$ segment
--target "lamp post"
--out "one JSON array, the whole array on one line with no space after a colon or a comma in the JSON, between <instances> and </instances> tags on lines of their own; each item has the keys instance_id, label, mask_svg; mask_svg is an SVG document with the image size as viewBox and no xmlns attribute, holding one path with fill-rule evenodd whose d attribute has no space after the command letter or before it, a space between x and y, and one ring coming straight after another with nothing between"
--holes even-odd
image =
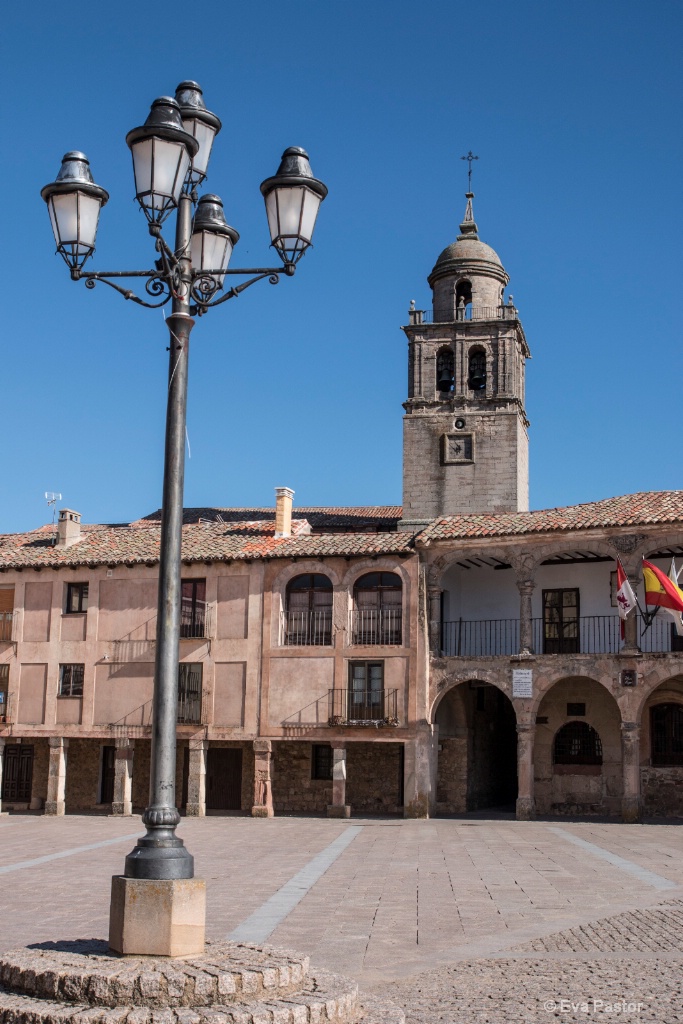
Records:
<instances>
[{"instance_id":1,"label":"lamp post","mask_svg":"<svg viewBox=\"0 0 683 1024\"><path fill-rule=\"evenodd\" d=\"M194 874L193 858L175 833L180 817L175 804L175 769L181 588L181 541L189 342L195 314L201 316L262 279L277 283L280 275L293 276L299 259L309 248L319 207L328 192L324 184L313 177L305 150L295 147L286 150L276 175L261 183L272 243L282 261L279 267L230 269L228 265L239 233L226 223L221 199L211 193L198 198L197 189L205 179L213 142L222 125L218 117L206 109L198 83L186 80L179 85L174 96L155 99L145 124L129 132L125 138L132 154L137 199L145 216L159 256L154 269L138 271L92 272L82 268L94 253L99 212L110 196L94 182L87 157L77 150L65 154L57 179L40 192L48 207L58 251L67 263L73 280L84 280L89 289L102 281L126 298L150 309L171 303L168 391L165 445L149 805L142 816L147 831L124 861L126 879L192 879ZM176 217L174 249L166 244L161 226L175 209ZM146 299L119 284L117 280L144 278ZM247 279L224 292L224 282L227 275L241 275Z\"/></svg>"}]
</instances>

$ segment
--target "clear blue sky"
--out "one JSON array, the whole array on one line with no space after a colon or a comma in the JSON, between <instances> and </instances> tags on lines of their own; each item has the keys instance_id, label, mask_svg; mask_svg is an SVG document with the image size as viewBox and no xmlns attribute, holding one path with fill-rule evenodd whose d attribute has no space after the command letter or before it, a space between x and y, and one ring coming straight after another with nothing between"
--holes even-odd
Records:
<instances>
[{"instance_id":1,"label":"clear blue sky","mask_svg":"<svg viewBox=\"0 0 683 1024\"><path fill-rule=\"evenodd\" d=\"M208 106L222 118L206 188L223 196L228 221L242 234L232 264L257 265L272 260L259 182L274 171L286 145L307 147L314 172L329 185L312 250L293 280L259 285L199 321L192 339L186 505L271 505L276 484L292 486L299 506L398 503L401 499L401 421L406 382L405 322L409 300L431 306L426 277L441 249L455 239L464 207L467 150L475 151L475 210L480 236L502 256L533 355L527 371L527 409L531 422L531 508L568 504L639 490L681 488L681 48L683 8L678 0L484 1L312 0L132 4L12 4L3 15L3 77L6 99L4 217L6 304L3 337L3 422L0 532L31 529L49 519L43 491L54 490L88 522L130 520L160 505L167 334L161 314L126 303L103 285L91 292L72 282L55 249L40 188L55 177L64 151L82 148L111 199L102 216L93 269L147 268L154 255L135 199L126 132L144 121L152 100L188 77L201 82Z\"/></svg>"}]
</instances>

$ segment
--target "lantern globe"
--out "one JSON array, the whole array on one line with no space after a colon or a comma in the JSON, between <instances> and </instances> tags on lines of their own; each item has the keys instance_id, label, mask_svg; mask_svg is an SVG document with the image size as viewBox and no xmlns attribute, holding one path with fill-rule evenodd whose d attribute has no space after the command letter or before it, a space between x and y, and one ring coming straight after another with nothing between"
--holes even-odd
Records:
<instances>
[{"instance_id":1,"label":"lantern globe","mask_svg":"<svg viewBox=\"0 0 683 1024\"><path fill-rule=\"evenodd\" d=\"M320 205L327 195L327 186L313 176L307 152L299 147L289 147L283 154L281 163L276 175L265 180L260 187L265 200L268 221L272 244L285 264L295 265L310 246Z\"/></svg>"},{"instance_id":2,"label":"lantern globe","mask_svg":"<svg viewBox=\"0 0 683 1024\"><path fill-rule=\"evenodd\" d=\"M70 151L63 156L60 170L55 181L45 186L41 191L41 196L46 202L58 251L72 271L79 271L95 250L95 242L100 210L109 199L108 193L94 182L87 156L79 151Z\"/></svg>"},{"instance_id":3,"label":"lantern globe","mask_svg":"<svg viewBox=\"0 0 683 1024\"><path fill-rule=\"evenodd\" d=\"M206 176L208 164L214 140L222 126L220 119L206 108L201 88L197 82L188 80L180 83L177 87L175 97L180 109L183 129L194 137L200 146L192 159L185 185L190 190L200 184Z\"/></svg>"},{"instance_id":4,"label":"lantern globe","mask_svg":"<svg viewBox=\"0 0 683 1024\"><path fill-rule=\"evenodd\" d=\"M177 205L192 160L199 148L199 142L183 128L179 105L173 97L160 97L153 102L149 116L144 125L134 129L127 134L126 141L132 153L135 179L136 197L150 224L160 225Z\"/></svg>"},{"instance_id":5,"label":"lantern globe","mask_svg":"<svg viewBox=\"0 0 683 1024\"><path fill-rule=\"evenodd\" d=\"M217 273L209 274L210 271L226 271L234 246L239 239L239 234L235 229L228 225L225 219L222 200L216 195L208 194L201 197L195 214L191 239L191 254L193 271L197 277L207 274L217 282L218 287L222 287L225 275Z\"/></svg>"}]
</instances>

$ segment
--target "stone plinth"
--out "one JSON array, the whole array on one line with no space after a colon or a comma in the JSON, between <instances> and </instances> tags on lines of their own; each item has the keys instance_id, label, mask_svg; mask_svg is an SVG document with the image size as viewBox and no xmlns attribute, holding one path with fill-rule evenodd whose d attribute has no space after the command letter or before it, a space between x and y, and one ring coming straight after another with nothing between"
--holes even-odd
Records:
<instances>
[{"instance_id":1,"label":"stone plinth","mask_svg":"<svg viewBox=\"0 0 683 1024\"><path fill-rule=\"evenodd\" d=\"M347 804L332 804L327 806L327 816L331 818L350 818L351 814L351 806Z\"/></svg>"},{"instance_id":2,"label":"stone plinth","mask_svg":"<svg viewBox=\"0 0 683 1024\"><path fill-rule=\"evenodd\" d=\"M390 1004L360 997L355 983L322 970L311 977L308 958L268 946L230 942L208 943L203 955L179 958L120 956L99 940L43 944L6 953L0 959L0 1018L4 1024L75 1024L90 1021L99 1024L294 1024L404 1024L403 1012Z\"/></svg>"},{"instance_id":3,"label":"stone plinth","mask_svg":"<svg viewBox=\"0 0 683 1024\"><path fill-rule=\"evenodd\" d=\"M206 898L205 881L198 879L157 880L127 878L123 876L112 876L109 943L113 950L121 954L155 956L180 956L200 954L204 951L205 937L205 910Z\"/></svg>"}]
</instances>

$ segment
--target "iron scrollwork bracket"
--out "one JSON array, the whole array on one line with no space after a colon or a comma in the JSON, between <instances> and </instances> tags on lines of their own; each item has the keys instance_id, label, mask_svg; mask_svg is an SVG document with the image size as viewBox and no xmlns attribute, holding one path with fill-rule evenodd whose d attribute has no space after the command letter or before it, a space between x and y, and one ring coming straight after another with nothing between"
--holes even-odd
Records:
<instances>
[{"instance_id":1,"label":"iron scrollwork bracket","mask_svg":"<svg viewBox=\"0 0 683 1024\"><path fill-rule=\"evenodd\" d=\"M193 279L190 294L194 304L191 309L192 315L202 316L209 310L238 295L252 285L267 278L272 285L279 283L280 275L292 276L296 270L293 264L287 264L278 268L259 268L201 271L193 272ZM244 275L249 274L255 275L248 280L231 288L217 299L213 298L222 287L219 279L227 275Z\"/></svg>"}]
</instances>

